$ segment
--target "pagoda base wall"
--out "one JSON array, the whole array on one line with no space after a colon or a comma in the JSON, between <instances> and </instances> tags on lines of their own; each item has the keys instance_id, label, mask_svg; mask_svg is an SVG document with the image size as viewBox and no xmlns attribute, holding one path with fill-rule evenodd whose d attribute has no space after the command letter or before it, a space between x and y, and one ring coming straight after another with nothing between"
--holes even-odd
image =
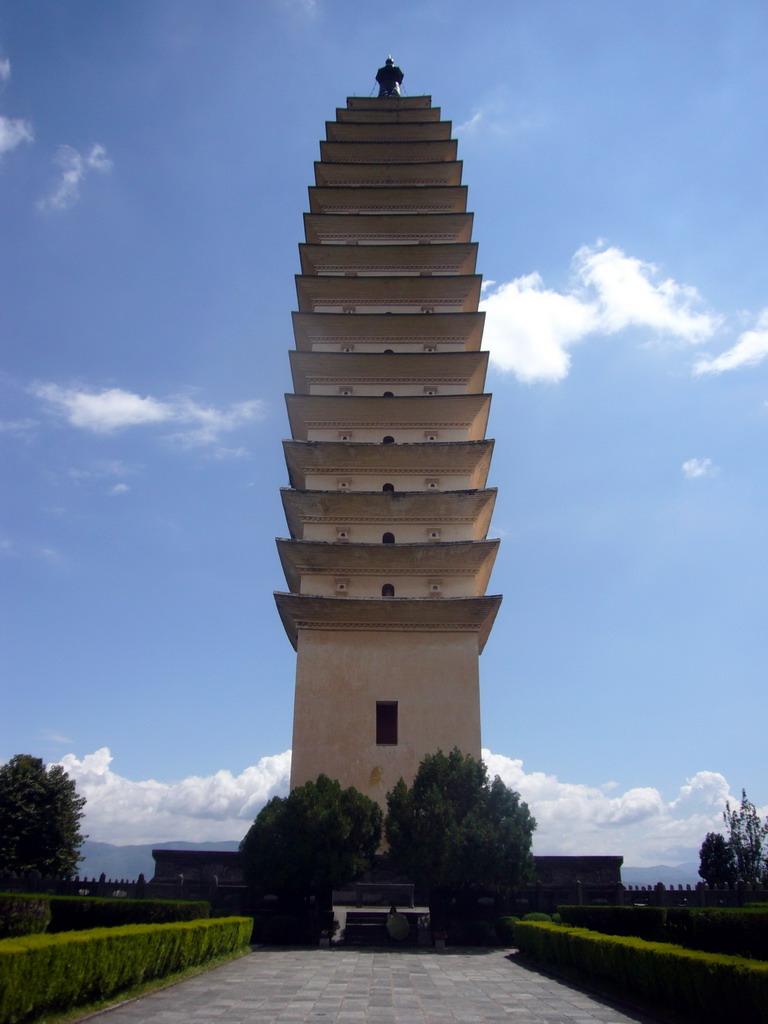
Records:
<instances>
[{"instance_id":1,"label":"pagoda base wall","mask_svg":"<svg viewBox=\"0 0 768 1024\"><path fill-rule=\"evenodd\" d=\"M402 776L410 785L424 756L440 749L447 752L457 745L463 753L481 757L478 646L476 632L462 631L334 630L300 629L298 637L291 788L316 779L320 772L339 781L344 787L353 786L386 807L386 795ZM376 744L376 702L397 702L397 744Z\"/></svg>"}]
</instances>

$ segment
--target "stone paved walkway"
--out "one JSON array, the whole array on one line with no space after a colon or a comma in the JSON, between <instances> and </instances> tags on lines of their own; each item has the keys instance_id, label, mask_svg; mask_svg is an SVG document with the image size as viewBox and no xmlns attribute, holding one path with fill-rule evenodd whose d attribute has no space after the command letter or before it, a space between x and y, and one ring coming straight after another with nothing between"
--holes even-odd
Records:
<instances>
[{"instance_id":1,"label":"stone paved walkway","mask_svg":"<svg viewBox=\"0 0 768 1024\"><path fill-rule=\"evenodd\" d=\"M111 1009L102 1016L105 1024L274 1024L480 1024L659 1024L648 1017L617 1008L509 960L504 950L370 950L362 949L310 950L258 949L242 958L155 993Z\"/></svg>"}]
</instances>

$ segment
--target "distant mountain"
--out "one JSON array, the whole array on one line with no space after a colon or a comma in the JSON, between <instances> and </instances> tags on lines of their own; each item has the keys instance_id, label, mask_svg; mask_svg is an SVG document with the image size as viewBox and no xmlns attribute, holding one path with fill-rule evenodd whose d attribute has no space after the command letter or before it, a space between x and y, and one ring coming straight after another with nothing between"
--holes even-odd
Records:
<instances>
[{"instance_id":1,"label":"distant mountain","mask_svg":"<svg viewBox=\"0 0 768 1024\"><path fill-rule=\"evenodd\" d=\"M625 885L652 886L660 882L664 883L666 887L681 885L685 886L689 884L693 886L702 881L698 873L699 862L689 862L674 866L668 866L662 865L642 868L623 866L621 871L622 881Z\"/></svg>"},{"instance_id":2,"label":"distant mountain","mask_svg":"<svg viewBox=\"0 0 768 1024\"><path fill-rule=\"evenodd\" d=\"M233 851L238 849L239 841L195 843L181 841L138 845L120 846L86 840L81 849L84 858L78 866L78 872L81 878L98 878L103 872L107 879L114 880L124 879L135 880L141 872L147 881L154 875L153 849L176 849Z\"/></svg>"}]
</instances>

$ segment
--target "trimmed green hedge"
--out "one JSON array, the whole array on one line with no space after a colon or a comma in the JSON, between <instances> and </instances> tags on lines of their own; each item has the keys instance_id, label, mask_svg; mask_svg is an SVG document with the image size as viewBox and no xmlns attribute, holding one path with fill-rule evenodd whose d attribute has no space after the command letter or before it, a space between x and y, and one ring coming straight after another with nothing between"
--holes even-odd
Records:
<instances>
[{"instance_id":1,"label":"trimmed green hedge","mask_svg":"<svg viewBox=\"0 0 768 1024\"><path fill-rule=\"evenodd\" d=\"M736 908L691 908L562 906L558 908L564 923L606 934L640 937L649 941L666 942L708 952L729 954L753 959L768 960L768 907L748 909Z\"/></svg>"},{"instance_id":2,"label":"trimmed green hedge","mask_svg":"<svg viewBox=\"0 0 768 1024\"><path fill-rule=\"evenodd\" d=\"M559 906L558 910L564 924L585 928L605 934L631 936L659 942L669 941L666 931L667 908L620 906Z\"/></svg>"},{"instance_id":3,"label":"trimmed green hedge","mask_svg":"<svg viewBox=\"0 0 768 1024\"><path fill-rule=\"evenodd\" d=\"M10 937L44 932L50 923L51 917L50 905L48 897L29 894L0 893L0 939Z\"/></svg>"},{"instance_id":4,"label":"trimmed green hedge","mask_svg":"<svg viewBox=\"0 0 768 1024\"><path fill-rule=\"evenodd\" d=\"M159 924L203 919L210 917L211 905L206 901L132 899L0 893L0 938L47 931L51 933L135 924Z\"/></svg>"},{"instance_id":5,"label":"trimmed green hedge","mask_svg":"<svg viewBox=\"0 0 768 1024\"><path fill-rule=\"evenodd\" d=\"M12 1024L49 1011L64 1011L79 1005L108 997L148 980L165 976L206 962L219 956L237 952L247 946L252 928L251 918L227 918L157 925L133 925L51 935L32 935L0 941L0 1022Z\"/></svg>"},{"instance_id":6,"label":"trimmed green hedge","mask_svg":"<svg viewBox=\"0 0 768 1024\"><path fill-rule=\"evenodd\" d=\"M136 924L162 924L176 922L199 920L210 916L211 905L205 901L132 899L66 896L50 896L51 922L48 931L52 933Z\"/></svg>"},{"instance_id":7,"label":"trimmed green hedge","mask_svg":"<svg viewBox=\"0 0 768 1024\"><path fill-rule=\"evenodd\" d=\"M649 942L635 937L609 936L585 929L553 924L520 922L514 928L515 942L523 955L543 965L551 965L577 974L592 983L601 982L618 994L640 999L652 1007L686 1014L699 1024L732 1020L745 1024L764 1024L768 1017L768 963L686 949L667 943Z\"/></svg>"},{"instance_id":8,"label":"trimmed green hedge","mask_svg":"<svg viewBox=\"0 0 768 1024\"><path fill-rule=\"evenodd\" d=\"M711 952L722 953L768 961L768 909L687 908L669 908L667 912L667 940L690 948Z\"/></svg>"}]
</instances>

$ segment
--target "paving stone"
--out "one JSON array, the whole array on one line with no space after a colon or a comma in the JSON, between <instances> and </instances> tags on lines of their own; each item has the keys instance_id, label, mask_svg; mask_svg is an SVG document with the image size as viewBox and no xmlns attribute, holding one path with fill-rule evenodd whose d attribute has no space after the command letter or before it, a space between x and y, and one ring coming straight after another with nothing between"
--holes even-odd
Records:
<instances>
[{"instance_id":1,"label":"paving stone","mask_svg":"<svg viewBox=\"0 0 768 1024\"><path fill-rule=\"evenodd\" d=\"M337 950L288 950L263 948L220 967L107 1011L103 1024L325 1024L549 1024L659 1024L653 1018L618 1008L509 960L503 950L402 951L385 949Z\"/></svg>"}]
</instances>

